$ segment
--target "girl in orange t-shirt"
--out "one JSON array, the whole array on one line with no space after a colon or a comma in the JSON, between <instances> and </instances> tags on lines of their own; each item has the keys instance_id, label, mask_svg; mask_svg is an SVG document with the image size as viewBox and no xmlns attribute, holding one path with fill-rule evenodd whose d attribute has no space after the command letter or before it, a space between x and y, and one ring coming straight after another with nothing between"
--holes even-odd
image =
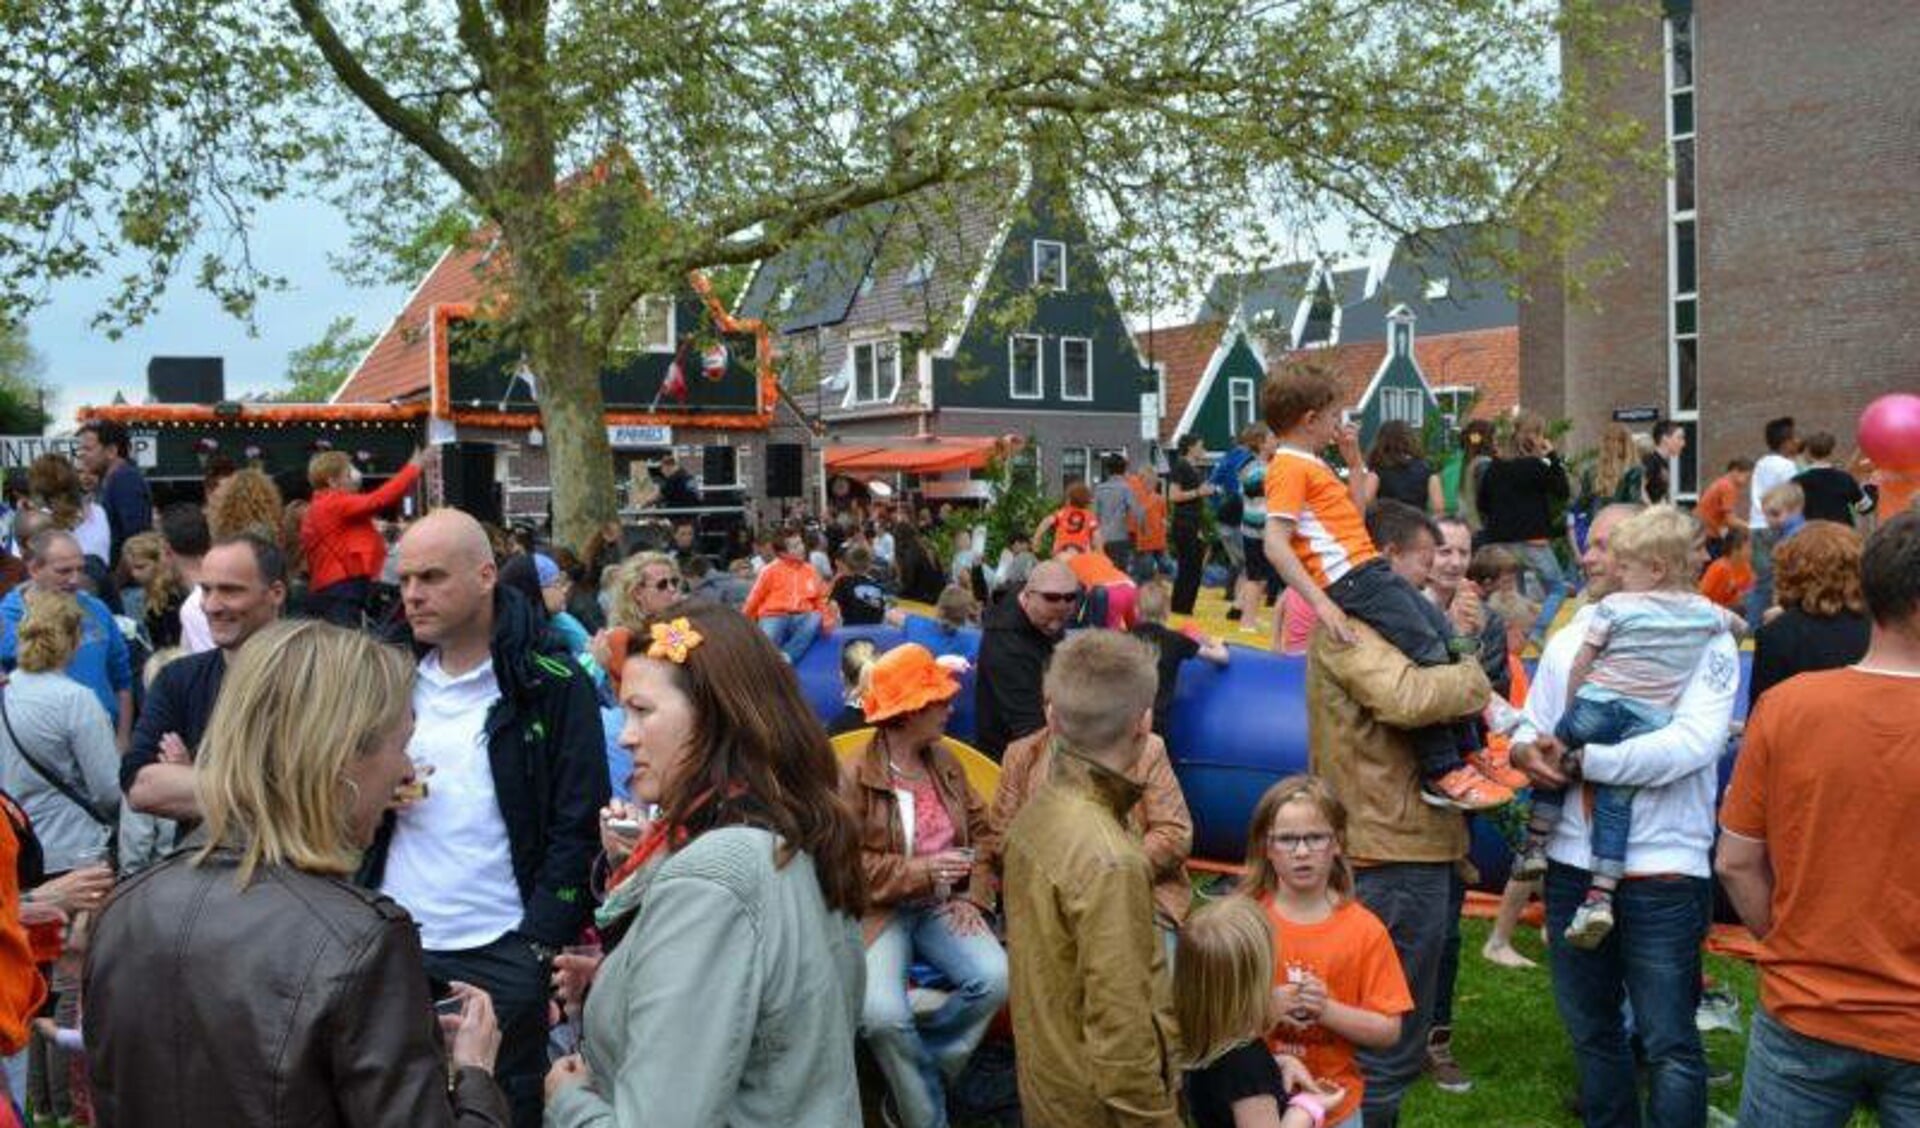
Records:
<instances>
[{"instance_id":1,"label":"girl in orange t-shirt","mask_svg":"<svg viewBox=\"0 0 1920 1128\"><path fill-rule=\"evenodd\" d=\"M1355 1059L1355 1048L1386 1049L1399 1040L1403 1017L1414 1007L1396 951L1383 922L1353 898L1352 874L1344 855L1345 808L1321 779L1299 774L1276 784L1263 795L1254 810L1244 891L1262 904L1274 929L1274 996L1281 1021L1266 1036L1271 1051L1300 1058L1313 1077L1344 1089L1345 1097L1325 1118L1330 1128L1360 1128L1364 1081Z\"/></svg>"},{"instance_id":2,"label":"girl in orange t-shirt","mask_svg":"<svg viewBox=\"0 0 1920 1128\"><path fill-rule=\"evenodd\" d=\"M1073 482L1066 490L1064 506L1042 519L1036 528L1032 539L1036 552L1040 548L1046 533L1051 530L1053 537L1051 552L1056 555L1069 548L1090 551L1094 545L1098 524L1091 506L1092 498L1091 489L1083 482Z\"/></svg>"}]
</instances>

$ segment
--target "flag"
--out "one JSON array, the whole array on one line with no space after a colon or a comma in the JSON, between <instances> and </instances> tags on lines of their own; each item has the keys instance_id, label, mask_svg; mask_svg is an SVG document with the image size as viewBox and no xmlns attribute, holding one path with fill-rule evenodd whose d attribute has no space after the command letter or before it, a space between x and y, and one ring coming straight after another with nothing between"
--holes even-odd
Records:
<instances>
[{"instance_id":1,"label":"flag","mask_svg":"<svg viewBox=\"0 0 1920 1128\"><path fill-rule=\"evenodd\" d=\"M676 356L671 364L661 385L660 395L670 397L683 404L688 400L688 387L681 358Z\"/></svg>"},{"instance_id":2,"label":"flag","mask_svg":"<svg viewBox=\"0 0 1920 1128\"><path fill-rule=\"evenodd\" d=\"M719 381L725 376L729 361L729 353L725 344L719 344L702 352L701 365L701 375L709 381Z\"/></svg>"}]
</instances>

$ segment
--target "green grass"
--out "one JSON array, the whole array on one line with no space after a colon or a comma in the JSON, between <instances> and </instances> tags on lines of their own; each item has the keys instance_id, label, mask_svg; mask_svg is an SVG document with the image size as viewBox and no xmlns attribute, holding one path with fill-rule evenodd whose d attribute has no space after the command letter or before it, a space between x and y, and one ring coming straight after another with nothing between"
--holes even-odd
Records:
<instances>
[{"instance_id":1,"label":"green grass","mask_svg":"<svg viewBox=\"0 0 1920 1128\"><path fill-rule=\"evenodd\" d=\"M1543 964L1536 969L1516 970L1493 965L1479 955L1491 923L1464 920L1462 954L1455 998L1454 1056L1473 1079L1475 1088L1467 1094L1445 1094L1423 1079L1407 1096L1400 1123L1408 1128L1469 1124L1486 1128L1576 1127L1581 1123L1566 1110L1566 1098L1575 1091L1576 1082L1570 1044L1555 1009L1538 931L1523 927L1515 939L1516 948ZM1710 1091L1711 1104L1731 1115L1738 1111L1739 1075L1745 1056L1745 1035L1716 1031L1705 1035L1709 1063L1734 1069L1736 1082ZM1716 982L1734 992L1741 1002L1743 1026L1750 1021L1756 997L1755 969L1744 962L1708 955L1707 970Z\"/></svg>"}]
</instances>

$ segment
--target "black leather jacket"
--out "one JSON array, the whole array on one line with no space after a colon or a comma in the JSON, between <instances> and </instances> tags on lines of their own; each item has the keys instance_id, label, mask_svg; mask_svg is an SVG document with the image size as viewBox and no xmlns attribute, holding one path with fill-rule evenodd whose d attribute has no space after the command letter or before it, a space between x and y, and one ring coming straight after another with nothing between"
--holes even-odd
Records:
<instances>
[{"instance_id":1,"label":"black leather jacket","mask_svg":"<svg viewBox=\"0 0 1920 1128\"><path fill-rule=\"evenodd\" d=\"M191 1126L410 1128L504 1126L512 1123L506 1102L489 1075L475 1069L460 1069L451 1090L415 926L397 903L345 881L280 867L261 868L243 890L236 883L237 852L223 851L197 866L186 851L124 885L100 914L86 961L84 1034L90 1059L96 1123L104 1128L185 1128Z\"/></svg>"}]
</instances>

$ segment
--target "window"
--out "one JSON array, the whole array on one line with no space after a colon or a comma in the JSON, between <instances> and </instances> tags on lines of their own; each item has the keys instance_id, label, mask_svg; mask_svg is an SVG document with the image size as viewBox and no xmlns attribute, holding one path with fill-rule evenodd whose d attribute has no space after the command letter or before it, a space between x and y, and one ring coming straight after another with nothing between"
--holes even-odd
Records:
<instances>
[{"instance_id":1,"label":"window","mask_svg":"<svg viewBox=\"0 0 1920 1128\"><path fill-rule=\"evenodd\" d=\"M898 341L894 337L879 340L856 343L852 349L853 377L850 402L855 405L891 402L897 394L900 378Z\"/></svg>"},{"instance_id":2,"label":"window","mask_svg":"<svg viewBox=\"0 0 1920 1128\"><path fill-rule=\"evenodd\" d=\"M1127 458L1127 452L1121 448L1103 448L1093 452L1093 479L1097 481L1105 481L1108 476L1105 469L1107 461L1111 456L1117 456L1123 459Z\"/></svg>"},{"instance_id":3,"label":"window","mask_svg":"<svg viewBox=\"0 0 1920 1128\"><path fill-rule=\"evenodd\" d=\"M1035 400L1043 398L1044 390L1041 366L1042 337L1031 335L1014 335L1009 340L1010 398L1022 400Z\"/></svg>"},{"instance_id":4,"label":"window","mask_svg":"<svg viewBox=\"0 0 1920 1128\"><path fill-rule=\"evenodd\" d=\"M1424 291L1425 300L1432 301L1442 300L1450 297L1450 279L1446 277L1431 278L1426 281Z\"/></svg>"},{"instance_id":5,"label":"window","mask_svg":"<svg viewBox=\"0 0 1920 1128\"><path fill-rule=\"evenodd\" d=\"M1255 403L1254 380L1246 378L1233 378L1228 381L1230 435L1238 436L1255 421Z\"/></svg>"},{"instance_id":6,"label":"window","mask_svg":"<svg viewBox=\"0 0 1920 1128\"><path fill-rule=\"evenodd\" d=\"M1439 387L1434 389L1434 397L1451 430L1467 418L1477 397L1477 390L1471 386L1463 385Z\"/></svg>"},{"instance_id":7,"label":"window","mask_svg":"<svg viewBox=\"0 0 1920 1128\"><path fill-rule=\"evenodd\" d=\"M1057 241L1035 240L1032 245L1033 255L1033 284L1036 289L1063 290L1067 288L1067 269L1066 244Z\"/></svg>"},{"instance_id":8,"label":"window","mask_svg":"<svg viewBox=\"0 0 1920 1128\"><path fill-rule=\"evenodd\" d=\"M1074 481L1092 483L1089 473L1090 461L1090 449L1081 445L1080 447L1064 447L1061 451L1061 486L1062 492Z\"/></svg>"},{"instance_id":9,"label":"window","mask_svg":"<svg viewBox=\"0 0 1920 1128\"><path fill-rule=\"evenodd\" d=\"M1693 212L1695 207L1694 193L1695 179L1694 143L1691 137L1676 139L1673 143L1674 175L1674 204L1676 212Z\"/></svg>"},{"instance_id":10,"label":"window","mask_svg":"<svg viewBox=\"0 0 1920 1128\"><path fill-rule=\"evenodd\" d=\"M934 271L935 259L931 252L925 252L920 255L908 269L903 281L905 286L925 286L930 282Z\"/></svg>"},{"instance_id":11,"label":"window","mask_svg":"<svg viewBox=\"0 0 1920 1128\"><path fill-rule=\"evenodd\" d=\"M1674 468L1673 492L1677 500L1697 497L1700 384L1699 298L1700 250L1698 208L1694 57L1697 31L1691 11L1675 11L1666 22L1666 72L1669 109L1667 138L1672 170L1669 184L1670 274L1669 387L1668 417L1679 423L1688 436L1688 446Z\"/></svg>"},{"instance_id":12,"label":"window","mask_svg":"<svg viewBox=\"0 0 1920 1128\"><path fill-rule=\"evenodd\" d=\"M1676 293L1682 295L1697 293L1697 256L1695 223L1691 220L1674 224L1675 281Z\"/></svg>"},{"instance_id":13,"label":"window","mask_svg":"<svg viewBox=\"0 0 1920 1128\"><path fill-rule=\"evenodd\" d=\"M1418 389L1382 388L1380 421L1403 421L1416 428L1424 427L1424 414L1425 398Z\"/></svg>"},{"instance_id":14,"label":"window","mask_svg":"<svg viewBox=\"0 0 1920 1128\"><path fill-rule=\"evenodd\" d=\"M700 487L707 491L740 489L739 459L738 453L731 445L720 444L702 447L701 474Z\"/></svg>"},{"instance_id":15,"label":"window","mask_svg":"<svg viewBox=\"0 0 1920 1128\"><path fill-rule=\"evenodd\" d=\"M1093 379L1091 365L1091 341L1081 338L1062 338L1060 344L1061 355L1060 386L1061 399L1073 401L1089 401L1093 399Z\"/></svg>"},{"instance_id":16,"label":"window","mask_svg":"<svg viewBox=\"0 0 1920 1128\"><path fill-rule=\"evenodd\" d=\"M613 347L616 352L635 352L674 353L677 345L674 302L672 297L655 295L641 298L630 307L615 336Z\"/></svg>"},{"instance_id":17,"label":"window","mask_svg":"<svg viewBox=\"0 0 1920 1128\"><path fill-rule=\"evenodd\" d=\"M1028 441L1014 451L1008 460L1009 485L1017 490L1023 488L1038 492L1042 489L1040 470L1040 449L1037 443Z\"/></svg>"}]
</instances>

